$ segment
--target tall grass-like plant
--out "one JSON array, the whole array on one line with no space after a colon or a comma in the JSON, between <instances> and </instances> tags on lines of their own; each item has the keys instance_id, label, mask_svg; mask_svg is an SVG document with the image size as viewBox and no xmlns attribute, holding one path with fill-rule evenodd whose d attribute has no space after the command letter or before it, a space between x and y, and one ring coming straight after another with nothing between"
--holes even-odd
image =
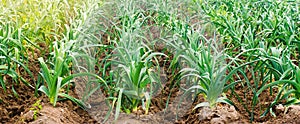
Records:
<instances>
[{"instance_id":1,"label":"tall grass-like plant","mask_svg":"<svg viewBox=\"0 0 300 124\"><path fill-rule=\"evenodd\" d=\"M104 81L100 77L92 73L81 73L71 74L70 71L70 65L72 61L75 57L76 53L71 51L74 44L75 43L71 41L64 44L64 40L60 42L56 42L53 47L54 48L53 55L52 62L50 62L50 66L48 66L42 57L38 59L40 63L41 68L41 72L40 75L42 76L46 83L46 85L43 85L38 89L47 95L49 98L51 104L55 106L59 96L65 97L71 100L79 105L84 108L87 107L81 100L75 98L64 93L63 88L64 90L65 86L70 84L72 80L76 77L85 76L91 76L96 77L100 82Z\"/></svg>"},{"instance_id":2,"label":"tall grass-like plant","mask_svg":"<svg viewBox=\"0 0 300 124\"><path fill-rule=\"evenodd\" d=\"M259 58L249 62L241 63L239 62L241 61L240 57L245 54L263 50L261 49L251 49L245 50L238 54L237 56L233 57L230 56L225 53L226 49L221 49L222 45L217 43L216 38L212 39L206 39L203 35L198 32L193 32L187 36L189 40L186 41L182 40L182 44L172 44L178 51L178 56L176 56L175 60L179 60L185 65L178 75L180 80L187 79L184 81L193 85L187 89L184 89L186 95L189 93L203 94L206 101L198 104L193 109L206 106L213 108L220 102L235 106L234 103L224 96L222 98L222 93L226 92L229 89L237 84L242 82L244 80L234 80L232 75L237 75L238 72L242 72L245 67L251 66L261 61L265 61L266 59ZM183 42L189 42L190 45L184 45L188 43ZM258 90L252 90L256 92Z\"/></svg>"},{"instance_id":3,"label":"tall grass-like plant","mask_svg":"<svg viewBox=\"0 0 300 124\"><path fill-rule=\"evenodd\" d=\"M157 72L153 72L156 68L151 67L153 66L151 60L153 57L163 55L165 54L160 53L156 53L146 49L147 48L140 47L136 50L132 51L118 47L117 46L119 56L123 56L116 68L119 71L115 71L118 82L117 87L118 85L121 89L122 87L122 93L127 97L120 99L118 99L118 102L122 102L122 100L123 99L125 104L126 102L128 99L130 104L127 108L124 103L124 109L129 109L127 110L136 112L139 105L143 102L143 105L147 114L150 106L151 98L154 88L152 87L158 87L153 85L159 85L160 81L159 79L158 81L158 76ZM135 56L130 56L133 55ZM155 70L158 71L160 70ZM121 108L116 108L119 109Z\"/></svg>"},{"instance_id":4,"label":"tall grass-like plant","mask_svg":"<svg viewBox=\"0 0 300 124\"><path fill-rule=\"evenodd\" d=\"M295 83L291 83L295 79L296 69L297 65L295 63L299 58L296 51L299 38L296 32L299 30L299 20L297 14L299 14L299 6L297 2L293 1L269 1L265 0L259 1L248 1L244 0L238 1L227 1L219 0L215 1L208 0L204 1L195 1L209 19L207 20L212 23L220 34L220 38L226 48L228 48L225 53L229 56L235 56L246 50L257 49L257 51L244 52L241 58L234 62L235 67L228 68L231 70L243 64L255 61L255 63L249 64L237 72L243 75L246 86L254 95L251 100L251 107L247 109L247 103L243 103L240 97L236 95L236 96L249 114L250 116L250 120L254 120L254 113L253 113L260 101L259 94L264 91L266 87L270 88L271 95L274 88L278 89L275 100L269 105L263 115L265 115L269 112L274 115L271 108L279 102L279 101L284 99L288 101L286 104L294 103L295 97L291 97L296 87ZM246 74L245 70L249 70ZM251 77L247 76L251 73Z\"/></svg>"},{"instance_id":5,"label":"tall grass-like plant","mask_svg":"<svg viewBox=\"0 0 300 124\"><path fill-rule=\"evenodd\" d=\"M34 87L21 76L21 75L26 73L21 73L20 70L22 68L28 73L31 78L33 78L33 75L26 65L27 60L28 58L26 54L26 49L24 45L23 44L23 40L24 42L26 37L23 36L23 34L22 29L15 28L8 23L6 25L2 24L0 24L0 72L0 83L2 88L6 91L6 87L7 79L5 79L9 77L12 78L12 82L14 82L18 84L19 82L23 82L32 89ZM14 89L14 85L12 85L12 89L15 94L16 96L17 94ZM30 43L30 41L29 41L25 43Z\"/></svg>"},{"instance_id":6,"label":"tall grass-like plant","mask_svg":"<svg viewBox=\"0 0 300 124\"><path fill-rule=\"evenodd\" d=\"M120 111L125 111L126 113L137 112L139 105L145 110L145 114L147 114L149 110L152 95L153 95L156 87L161 87L161 83L159 79L159 67L153 65L158 65L156 57L159 56L163 56L165 54L153 51L147 46L154 42L149 41L145 35L145 31L148 30L148 20L152 19L151 15L147 15L145 10L141 9L140 3L145 2L130 0L121 0L119 1L110 2L118 7L115 8L117 10L116 17L112 18L113 28L114 33L111 38L112 48L113 48L110 57L110 62L104 67L111 67L110 78L111 94L118 94L116 95L110 95L114 100L112 105L117 105L110 107L115 107L116 112L115 119L117 119L119 115Z\"/></svg>"},{"instance_id":7,"label":"tall grass-like plant","mask_svg":"<svg viewBox=\"0 0 300 124\"><path fill-rule=\"evenodd\" d=\"M244 107L244 109L248 112L251 121L254 120L255 113L254 113L257 107L265 111L263 113L259 113L262 117L269 113L275 116L275 114L272 109L276 105L283 100L287 100L286 105L295 103L295 99L291 97L291 94L295 94L294 89L290 89L290 84L295 88L295 84L289 82L288 80L292 81L295 77L295 74L297 66L290 60L290 48L288 47L284 49L272 47L271 49L267 51L263 48L257 48L252 50L250 49L245 51L239 54L243 56L247 56L246 60L239 59L234 62L235 66L229 68L232 70L244 64L250 63L238 70L237 71L239 74L237 79L242 79L242 86L247 89L247 93L251 92L253 95L250 99L246 98L243 101L240 95L239 97L233 87L232 91L235 96L238 100ZM278 94L275 94L276 97L272 103L265 108L261 104L261 100L258 96L269 87L270 96L274 94L274 89L278 90ZM284 79L286 81L280 81ZM230 60L235 60L234 58ZM251 62L244 62L249 61Z\"/></svg>"},{"instance_id":8,"label":"tall grass-like plant","mask_svg":"<svg viewBox=\"0 0 300 124\"><path fill-rule=\"evenodd\" d=\"M226 42L226 47L234 49L236 48L245 49L258 48L262 46L262 43L264 43L266 50L276 46L279 44L290 45L294 44L297 40L297 33L296 33L299 29L299 20L296 15L299 14L299 6L297 2L289 1L270 1L266 0L249 2L245 0L237 1L225 1L221 0L215 1L205 0L207 1L198 1L198 4L206 14L212 23L217 29L221 36L224 43Z\"/></svg>"},{"instance_id":9,"label":"tall grass-like plant","mask_svg":"<svg viewBox=\"0 0 300 124\"><path fill-rule=\"evenodd\" d=\"M160 81L158 77L159 71L159 68L154 66L154 63L151 61L157 56L162 56L165 54L157 52L153 52L147 45L143 43L143 38L139 35L138 31L140 30L139 27L134 27L134 31L132 25L122 25L125 26L121 30L120 41L114 41L115 45L114 54L112 55L113 59L112 64L115 68L113 72L115 74L115 78L117 83L116 85L119 93L117 102L116 111L116 119L118 116L118 112L122 109L128 112L132 111L136 112L141 103L147 115L150 105L151 101L151 97L153 93L155 87L160 87ZM158 72L153 72L157 70Z\"/></svg>"},{"instance_id":10,"label":"tall grass-like plant","mask_svg":"<svg viewBox=\"0 0 300 124\"><path fill-rule=\"evenodd\" d=\"M78 2L72 1L56 1L59 3L52 3L56 4L68 5L66 9L71 9L73 10L68 12L74 12L74 17L66 18L65 17L65 21L70 24L65 24L63 30L64 33L62 35L54 36L55 42L51 43L51 49L49 58L46 62L42 57L38 59L40 63L41 67L41 71L40 75L46 83L39 88L39 90L46 94L49 98L50 103L55 106L59 96L62 97L67 98L78 104L80 106L84 108L89 107L85 100L92 94L88 90L88 95L86 95L80 100L68 95L68 89L67 87L75 78L80 77L93 77L93 80L88 81L95 82L99 84L99 82L105 85L105 81L97 75L91 70L94 69L94 60L92 51L94 46L101 46L94 40L100 40L93 33L95 33L91 26L87 24L92 23L93 19L88 19L94 14L90 14L97 8L100 1L94 0L89 0L76 3ZM65 6L57 6L63 8ZM79 61L83 59L86 61ZM75 69L71 72L71 69Z\"/></svg>"},{"instance_id":11,"label":"tall grass-like plant","mask_svg":"<svg viewBox=\"0 0 300 124\"><path fill-rule=\"evenodd\" d=\"M0 11L1 9L0 16L1 14L0 22L10 22L14 23L17 28L24 28L24 33L28 39L34 42L45 42L49 45L55 38L64 39L61 35L65 30L65 24L69 25L74 22L70 21L80 18L81 14L85 12L90 7L89 4L97 4L102 1L96 0L77 1L75 0L41 0L37 1L31 0L0 0Z\"/></svg>"},{"instance_id":12,"label":"tall grass-like plant","mask_svg":"<svg viewBox=\"0 0 300 124\"><path fill-rule=\"evenodd\" d=\"M208 40L203 36L198 34L198 35L188 35L189 40L191 43L196 42L203 42L196 44L192 44L186 47L182 47L178 46L180 48L185 48L183 49L177 49L181 54L176 57L181 58L183 63L186 63L186 67L184 67L179 73L180 80L187 78L189 82L195 82L191 84L194 85L186 90L185 89L186 93L191 92L203 93L207 102L202 103L198 104L195 108L199 107L204 106L214 107L217 102L225 102L223 98L220 96L224 89L226 81L226 76L227 64L225 61L225 57L224 53L219 50L216 42L212 42ZM187 41L182 41L185 42Z\"/></svg>"}]
</instances>

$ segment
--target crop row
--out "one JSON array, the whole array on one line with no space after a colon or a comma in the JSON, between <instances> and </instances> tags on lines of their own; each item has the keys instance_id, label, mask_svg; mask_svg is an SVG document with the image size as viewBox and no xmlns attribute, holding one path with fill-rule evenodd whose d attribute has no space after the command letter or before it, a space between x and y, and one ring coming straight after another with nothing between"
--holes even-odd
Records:
<instances>
[{"instance_id":1,"label":"crop row","mask_svg":"<svg viewBox=\"0 0 300 124\"><path fill-rule=\"evenodd\" d=\"M161 79L162 73L171 72L166 75L171 76L171 88L178 87L183 94L180 99L194 93L194 99L200 94L204 96L205 101L196 105L194 109L207 106L213 108L220 103L224 103L237 107L239 103L247 113L251 121L255 119L255 109L262 109L261 117L270 114L276 116L273 110L274 106L280 104L287 106L299 103L300 95L300 74L299 63L300 41L300 12L299 3L295 1L245 0L195 0L191 1L179 0L175 1L169 0L164 1L160 0L118 0L105 2L92 0L80 3L73 1L53 1L35 2L27 0L19 2L3 1L0 7L3 11L0 20L0 82L2 89L7 90L6 85L17 85L21 82L25 83L29 88L35 88L37 97L40 91L49 97L49 102L55 106L59 98L68 98L83 108L91 107L88 103L87 98L100 89L105 95L110 107L110 112L115 112L115 120L121 111L129 113L138 111L140 105L147 115L151 105L151 101L155 94L166 86L166 82ZM68 90L77 77L88 78L84 83L87 88L85 98L79 99L68 95ZM269 92L276 97L265 107L261 105L261 94ZM29 68L31 58L39 63L40 71L36 78ZM37 57L31 55L35 50L42 51L49 50ZM242 95L236 92L239 85L246 91ZM246 99L242 98L248 93L253 94ZM29 75L32 80L25 79L24 75ZM25 4L16 8L12 5ZM238 103L232 101L237 98ZM47 44L41 47L40 43ZM169 103L169 99L165 104Z\"/></svg>"}]
</instances>

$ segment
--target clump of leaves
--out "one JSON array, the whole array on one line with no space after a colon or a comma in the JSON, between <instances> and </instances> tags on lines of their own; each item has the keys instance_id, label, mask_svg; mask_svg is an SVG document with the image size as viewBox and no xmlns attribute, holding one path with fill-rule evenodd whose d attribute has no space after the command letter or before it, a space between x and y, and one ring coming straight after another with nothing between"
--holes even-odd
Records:
<instances>
[{"instance_id":1,"label":"clump of leaves","mask_svg":"<svg viewBox=\"0 0 300 124\"><path fill-rule=\"evenodd\" d=\"M69 41L71 42L64 43L64 41L60 41L62 42L58 42L54 43L53 52L53 57L49 62L51 66L49 68L43 58L38 58L41 68L41 72L40 74L46 83L48 85L42 85L39 89L39 91L41 91L46 94L45 95L49 97L50 103L54 106L55 106L58 99L58 96L65 97L71 100L76 103L83 108L84 108L88 107L80 100L68 95L69 94L63 93L65 92L63 89L70 84L75 77L86 76L90 76L94 77L98 79L98 81L104 81L100 77L95 74L91 73L79 73L71 74L70 68L70 64L77 54L76 52L72 52L72 48L74 43L74 41Z\"/></svg>"},{"instance_id":2,"label":"clump of leaves","mask_svg":"<svg viewBox=\"0 0 300 124\"><path fill-rule=\"evenodd\" d=\"M142 47L140 47L132 53L126 53L128 52L124 49L119 49L121 53L124 57L128 57L132 60L130 61L122 59L124 61L119 61L120 63L117 68L118 71L115 71L116 75L117 83L117 85L120 89L119 94L119 98L117 102L117 107L120 107L121 103L123 103L122 107L126 112L130 112L131 111L136 112L140 103L144 103L142 105L144 108L146 112L145 113L147 114L150 105L153 87L154 83L159 83L160 81L156 72L154 72L152 65L151 59L156 56L163 55L165 54L159 53L158 53L150 51L145 51L146 49ZM129 55L132 57L127 56ZM122 96L125 95L126 97ZM125 105L128 104L129 102L129 105ZM121 108L116 108L119 109Z\"/></svg>"},{"instance_id":3,"label":"clump of leaves","mask_svg":"<svg viewBox=\"0 0 300 124\"><path fill-rule=\"evenodd\" d=\"M27 64L28 57L26 53L26 49L25 45L22 44L25 43L31 43L30 41L26 41L26 37L23 34L23 30L18 28L13 27L11 24L5 24L7 25L0 24L0 76L0 85L4 90L6 93L6 88L7 78L11 78L14 83L24 82L29 88L33 88L34 87L21 76L22 72L20 70L22 67L28 75L32 78L33 78L33 74L31 72L28 68L26 62ZM14 86L12 86L12 91L14 92L15 96L18 96L14 89Z\"/></svg>"}]
</instances>

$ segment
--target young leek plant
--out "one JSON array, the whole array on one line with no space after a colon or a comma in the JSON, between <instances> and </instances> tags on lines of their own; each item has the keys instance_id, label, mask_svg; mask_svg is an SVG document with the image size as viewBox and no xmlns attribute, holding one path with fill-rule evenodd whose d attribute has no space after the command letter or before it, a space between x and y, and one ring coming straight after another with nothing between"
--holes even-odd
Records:
<instances>
[{"instance_id":1,"label":"young leek plant","mask_svg":"<svg viewBox=\"0 0 300 124\"><path fill-rule=\"evenodd\" d=\"M71 41L67 43L62 42L61 41L59 46L57 42L53 44L55 45L54 46L53 59L52 57L53 63L50 62L52 66L49 68L43 58L38 58L39 62L40 62L41 70L40 75L42 76L46 83L46 85L42 85L39 89L39 91L43 92L47 97L48 95L50 103L54 105L55 107L57 100L58 102L58 96L64 97L69 99L78 104L80 107L85 108L90 107L80 100L73 97L63 92L64 90L63 91L64 86L69 85L72 80L76 77L85 76L91 76L97 78L100 82L104 82L104 80L100 77L95 74L91 73L80 73L70 74L69 65L70 64L68 60L72 60L73 58L71 49L73 42L71 42Z\"/></svg>"}]
</instances>

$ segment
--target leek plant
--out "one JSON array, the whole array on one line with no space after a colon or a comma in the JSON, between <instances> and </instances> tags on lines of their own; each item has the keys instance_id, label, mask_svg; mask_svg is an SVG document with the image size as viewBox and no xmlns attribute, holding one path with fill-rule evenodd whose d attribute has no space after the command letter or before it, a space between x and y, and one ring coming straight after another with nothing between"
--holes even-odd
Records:
<instances>
[{"instance_id":1,"label":"leek plant","mask_svg":"<svg viewBox=\"0 0 300 124\"><path fill-rule=\"evenodd\" d=\"M299 102L297 99L299 99L299 85L297 81L298 76L299 72L297 65L295 65L289 57L290 57L291 53L291 48L289 47L284 48L286 49L275 48L271 48L270 53L263 52L265 53L259 57L264 58L263 67L258 67L264 76L265 77L259 77L262 82L261 86L256 86L255 85L256 89L255 95L253 99L254 106L259 100L258 96L262 93L263 90L267 89L265 88L270 88L270 92L272 93L272 88L277 88L279 92L274 100L267 108L262 115L262 117L266 115L269 111L273 116L276 116L272 108L280 102L284 100L287 101L283 104L286 105L295 104ZM256 77L252 77L256 79L258 78ZM266 82L270 82L269 84ZM255 84L258 85L258 83Z\"/></svg>"},{"instance_id":2,"label":"leek plant","mask_svg":"<svg viewBox=\"0 0 300 124\"><path fill-rule=\"evenodd\" d=\"M181 45L179 44L175 45L177 49L181 54L178 56L176 56L176 60L182 59L181 60L182 63L185 63L186 67L183 67L177 76L180 77L179 81L183 79L187 78L187 83L190 82L192 83L190 88L186 89L182 89L185 91L185 94L192 92L199 94L200 93L204 94L206 101L195 106L195 109L199 107L208 106L212 108L215 107L216 103L221 102L225 102L231 104L229 100L225 98L219 96L223 93L227 77L226 73L228 65L225 61L225 56L223 52L218 50L218 47L216 43L206 39L204 36L197 33L188 35L190 46ZM201 41L203 43L195 43ZM187 42L186 40L182 42Z\"/></svg>"},{"instance_id":3,"label":"leek plant","mask_svg":"<svg viewBox=\"0 0 300 124\"><path fill-rule=\"evenodd\" d=\"M297 92L298 87L294 80L295 80L297 72L297 65L292 62L294 61L290 59L292 48L288 46L284 49L281 47L277 48L273 47L267 51L263 48L258 48L257 51L253 51L245 53L243 53L248 59L234 63L238 66L246 61L255 61L257 62L247 65L244 69L239 70L239 74L243 76L236 75L239 79L243 78L243 81L242 86L247 90L246 94L250 92L255 95L250 99L246 98L244 100L239 96L238 96L235 91L233 87L232 91L233 93L240 103L248 113L252 122L255 115L259 114L263 117L269 113L274 116L276 116L273 110L274 106L285 101L283 104L286 105L294 104L298 103ZM258 96L263 92L269 88L270 95L273 95L275 88L278 92L274 95L276 96L272 102L266 108L261 105L261 98ZM264 111L263 113L254 113L258 107Z\"/></svg>"},{"instance_id":4,"label":"leek plant","mask_svg":"<svg viewBox=\"0 0 300 124\"><path fill-rule=\"evenodd\" d=\"M294 1L270 1L266 0L258 1L248 1L244 0L238 1L229 1L219 0L215 1L208 0L204 1L195 1L197 6L202 9L208 19L208 22L214 25L220 35L220 39L226 48L226 55L230 57L244 53L240 57L244 58L242 59L234 60L234 66L227 68L231 71L243 64L257 61L241 68L238 72L241 76L235 74L237 78L243 80L242 86L254 94L252 98L245 101L235 93L233 86L232 91L239 100L249 114L251 122L254 118L254 111L257 107L260 101L259 94L269 87L271 95L274 88L278 89L275 100L268 106L262 115L262 117L269 112L273 115L275 115L272 108L282 100L286 100L286 105L295 104L297 100L297 87L295 80L298 66L295 61L299 60L297 48L299 43L299 36L295 33L299 31L299 19L297 15L299 15L299 4ZM253 51L250 49L257 49L257 51ZM250 108L247 107L250 102ZM250 74L252 76L246 76Z\"/></svg>"},{"instance_id":5,"label":"leek plant","mask_svg":"<svg viewBox=\"0 0 300 124\"><path fill-rule=\"evenodd\" d=\"M113 60L112 61L113 72L116 83L117 92L119 92L118 97L116 109L116 118L118 117L118 113L121 108L128 113L132 111L136 112L141 103L147 115L150 105L151 101L151 97L155 88L161 86L159 76L159 67L155 66L151 59L156 60L155 65L159 65L156 59L156 56L166 56L162 53L154 52L145 44L143 42L139 36L137 27L133 31L130 27L122 30L121 37L120 41L114 41L115 46L114 53L112 56Z\"/></svg>"},{"instance_id":6,"label":"leek plant","mask_svg":"<svg viewBox=\"0 0 300 124\"><path fill-rule=\"evenodd\" d=\"M12 26L10 25L12 24L0 24L0 76L0 83L2 88L6 91L6 85L8 76L9 77L13 80L11 81L17 83L21 82L25 82L24 83L31 88L35 88L21 76L26 73L19 72L22 67L28 75L33 79L33 75L26 65L27 65L27 59L28 59L25 46L23 44L24 40L27 43L31 43L30 41L26 41L24 36L23 35L22 29L16 28ZM12 90L17 97L17 94L14 89L14 85L12 85Z\"/></svg>"},{"instance_id":7,"label":"leek plant","mask_svg":"<svg viewBox=\"0 0 300 124\"><path fill-rule=\"evenodd\" d=\"M216 28L221 35L222 39L226 47L234 49L236 48L243 49L260 48L264 42L266 50L281 44L287 45L291 45L295 42L297 42L296 37L298 37L296 32L299 31L299 20L297 14L299 14L299 5L297 2L289 1L270 1L266 0L249 2L245 0L237 1L232 0L230 1L216 0L218 1L205 0L207 1L198 1L197 5L201 6L202 9L212 23Z\"/></svg>"},{"instance_id":8,"label":"leek plant","mask_svg":"<svg viewBox=\"0 0 300 124\"><path fill-rule=\"evenodd\" d=\"M149 51L145 51L146 49L142 47L141 47L136 50L131 52L130 52L121 48L118 48L121 56L128 57L130 57L128 55L134 54L135 56L131 58L131 57L127 59L131 59L130 61L126 60L119 60L120 64L118 64L115 72L113 73L116 73L117 85L120 89L121 88L119 92L123 95L125 95L126 97L123 96L122 99L118 99L118 102L129 103L128 108L124 103L123 108L123 109L128 112L132 111L135 112L137 111L139 104L140 106L141 102L147 115L150 106L151 98L155 85L159 86L160 80L158 80L158 76L157 72L154 72L154 70L151 64L151 59L156 56L160 55L164 55L162 54ZM158 71L160 70L155 70Z\"/></svg>"},{"instance_id":9,"label":"leek plant","mask_svg":"<svg viewBox=\"0 0 300 124\"><path fill-rule=\"evenodd\" d=\"M51 39L50 48L51 52L48 60L44 60L42 57L38 58L40 63L41 69L40 75L46 83L39 87L39 91L41 91L48 96L50 103L55 106L59 96L65 98L69 99L78 104L80 107L84 108L91 107L85 103L87 98L91 93L87 91L89 95L85 95L84 99L78 99L68 95L69 86L75 78L80 77L91 77L94 79L89 81L99 84L106 83L103 79L91 71L94 67L94 60L92 55L93 47L102 45L95 44L95 40L99 40L93 33L95 27L90 26L86 22L94 20L87 18L94 15L90 14L93 13L95 9L97 9L99 1L95 0L89 0L87 1L80 2L70 1L57 1L49 3L51 5L49 6L60 5L56 7L64 9L68 9L65 11L72 13L77 16L68 18L64 18L64 21L71 24L65 24L64 27L59 27L63 29L63 35L54 35ZM81 4L80 7L76 5ZM64 11L60 12L64 14ZM79 61L83 59L84 61Z\"/></svg>"},{"instance_id":10,"label":"leek plant","mask_svg":"<svg viewBox=\"0 0 300 124\"><path fill-rule=\"evenodd\" d=\"M110 91L109 99L112 99L112 108L115 107L115 119L117 119L121 110L127 113L136 112L141 105L147 115L150 107L150 105L152 96L156 88L161 88L161 84L159 76L160 72L156 56L167 56L162 53L151 50L149 46L153 43L145 36L145 33L148 29L147 24L150 19L152 19L151 15L146 14L147 12L138 6L141 2L130 0L119 0L122 4L114 2L111 3L117 6L116 20L112 19L116 22L112 22L114 26L113 25L114 34L110 35L111 40L110 42L112 45L112 51L105 60L110 60L103 62L104 67L111 67L111 69L109 77L111 89Z\"/></svg>"},{"instance_id":11,"label":"leek plant","mask_svg":"<svg viewBox=\"0 0 300 124\"><path fill-rule=\"evenodd\" d=\"M70 67L71 62L75 59L76 56L78 56L78 53L72 51L72 47L73 47L75 41L63 41L59 42L55 42L53 46L54 51L52 52L53 56L48 63L50 63L50 66L47 65L43 58L38 58L41 68L41 72L40 74L43 78L46 83L39 88L39 91L43 92L47 97L48 95L50 103L54 106L55 106L58 99L58 96L65 97L71 100L76 103L80 106L84 108L88 107L84 102L80 100L66 94L64 90L65 86L69 85L75 77L86 76L92 76L98 79L99 82L104 82L104 80L95 74L86 72L87 73L79 73L71 74Z\"/></svg>"},{"instance_id":12,"label":"leek plant","mask_svg":"<svg viewBox=\"0 0 300 124\"><path fill-rule=\"evenodd\" d=\"M38 1L26 0L0 0L0 11L1 9L0 16L1 14L0 22L13 22L17 27L21 27L24 29L24 33L30 41L37 42L45 42L48 46L56 38L63 39L60 34L62 34L66 30L64 24L72 24L71 20L78 19L88 6L87 4L92 4L90 3L96 4L97 1L93 0L82 1L70 0L42 0Z\"/></svg>"}]
</instances>

